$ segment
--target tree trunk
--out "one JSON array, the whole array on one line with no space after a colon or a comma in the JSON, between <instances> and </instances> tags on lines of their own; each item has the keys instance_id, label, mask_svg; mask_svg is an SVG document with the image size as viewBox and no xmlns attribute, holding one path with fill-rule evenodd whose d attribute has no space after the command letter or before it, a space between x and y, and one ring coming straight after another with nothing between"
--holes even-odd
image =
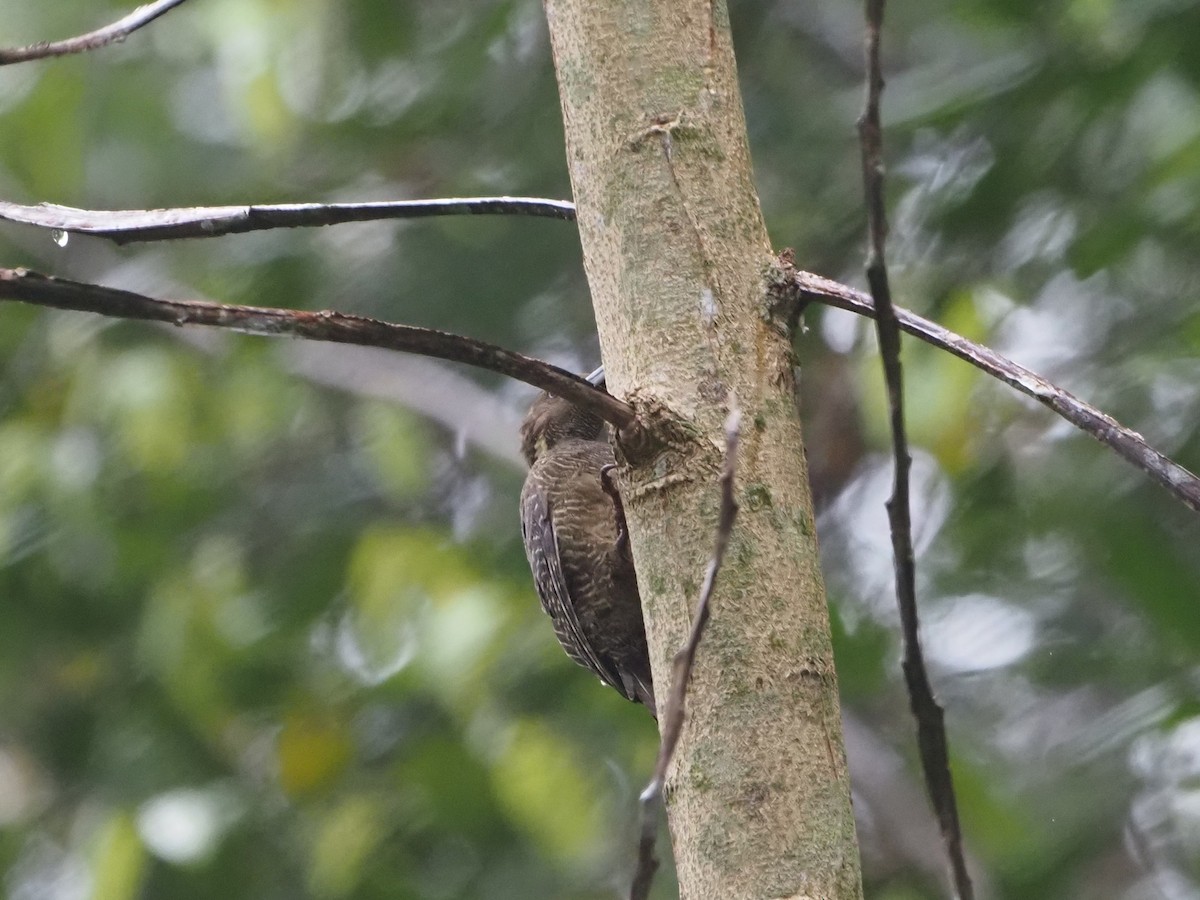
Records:
<instances>
[{"instance_id":1,"label":"tree trunk","mask_svg":"<svg viewBox=\"0 0 1200 900\"><path fill-rule=\"evenodd\" d=\"M665 793L682 897L733 900L740 898L860 898L860 875L827 613L795 397L790 335L770 313L769 280L774 261L754 189L726 6L718 0L657 0L645 4L604 0L546 0L581 238L610 390L630 400L647 418L683 424L655 459L624 467L621 484L644 607L660 710L667 693L673 654L683 644L713 540L725 412L735 401L743 413L737 478L738 518L689 693L689 717Z\"/></svg>"}]
</instances>

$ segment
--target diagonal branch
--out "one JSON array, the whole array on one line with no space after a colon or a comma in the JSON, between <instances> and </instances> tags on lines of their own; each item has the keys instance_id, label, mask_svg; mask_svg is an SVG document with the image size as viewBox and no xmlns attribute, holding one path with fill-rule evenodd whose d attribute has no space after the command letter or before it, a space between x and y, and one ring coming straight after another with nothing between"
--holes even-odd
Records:
<instances>
[{"instance_id":1,"label":"diagonal branch","mask_svg":"<svg viewBox=\"0 0 1200 900\"><path fill-rule=\"evenodd\" d=\"M869 238L866 273L874 303L876 327L889 402L894 461L893 492L886 505L891 532L897 595L904 645L903 668L913 715L917 724L917 741L926 785L941 828L958 900L973 900L974 892L966 866L942 707L936 702L925 666L919 632L910 505L909 474L911 460L905 426L900 326L891 296L885 257L887 226L884 198L884 169L879 99L884 85L880 61L880 38L885 0L866 0L867 87L865 108L859 122Z\"/></svg>"},{"instance_id":2,"label":"diagonal branch","mask_svg":"<svg viewBox=\"0 0 1200 900\"><path fill-rule=\"evenodd\" d=\"M699 644L710 616L710 602L717 575L720 571L738 510L734 489L734 483L740 427L740 412L734 402L725 422L726 454L720 479L721 502L713 550L700 591L688 640L675 656L673 662L672 681L663 719L662 738L652 779L640 796L641 818L637 865L630 891L630 900L646 900L659 864L655 848L662 794L668 768L679 741L686 713L686 694Z\"/></svg>"},{"instance_id":3,"label":"diagonal branch","mask_svg":"<svg viewBox=\"0 0 1200 900\"><path fill-rule=\"evenodd\" d=\"M347 222L446 215L515 214L574 220L574 205L568 201L513 197L483 197L345 204L318 204L314 203L108 211L86 210L50 204L27 206L0 201L0 218L52 230L92 234L123 243L238 233L285 227L323 226ZM1051 408L1075 427L1092 435L1167 489L1192 510L1200 513L1200 478L1146 443L1141 436L1044 378L989 349L902 308L895 307L901 329L934 346L948 351ZM874 303L868 295L812 273L797 272L794 280L804 300L830 305L867 317L874 317Z\"/></svg>"},{"instance_id":4,"label":"diagonal branch","mask_svg":"<svg viewBox=\"0 0 1200 900\"><path fill-rule=\"evenodd\" d=\"M626 434L641 432L633 408L566 370L488 343L459 335L330 311L317 312L220 304L207 302L157 299L132 292L46 276L23 269L0 269L0 300L15 300L41 306L90 312L113 317L165 322L180 326L192 324L220 327L262 336L290 336L322 341L384 348L466 363L512 377L555 394L604 418Z\"/></svg>"},{"instance_id":5,"label":"diagonal branch","mask_svg":"<svg viewBox=\"0 0 1200 900\"><path fill-rule=\"evenodd\" d=\"M1141 435L1057 385L999 353L901 307L895 307L895 313L902 330L937 348L945 350L1037 401L1114 451L1125 460L1146 473L1192 511L1200 513L1200 477L1147 443ZM794 280L804 299L874 318L875 308L870 296L834 281L806 272L797 272Z\"/></svg>"},{"instance_id":6,"label":"diagonal branch","mask_svg":"<svg viewBox=\"0 0 1200 900\"><path fill-rule=\"evenodd\" d=\"M325 226L353 222L455 215L521 215L574 221L574 205L568 201L515 197L478 197L353 203L305 203L178 208L145 210L88 210L46 203L30 206L0 200L0 219L66 232L87 234L107 238L118 244L216 236L280 228Z\"/></svg>"},{"instance_id":7,"label":"diagonal branch","mask_svg":"<svg viewBox=\"0 0 1200 900\"><path fill-rule=\"evenodd\" d=\"M110 44L122 41L130 34L183 3L186 0L157 0L142 6L115 22L91 32L55 42L41 42L17 48L0 49L0 66L79 53L101 48Z\"/></svg>"}]
</instances>

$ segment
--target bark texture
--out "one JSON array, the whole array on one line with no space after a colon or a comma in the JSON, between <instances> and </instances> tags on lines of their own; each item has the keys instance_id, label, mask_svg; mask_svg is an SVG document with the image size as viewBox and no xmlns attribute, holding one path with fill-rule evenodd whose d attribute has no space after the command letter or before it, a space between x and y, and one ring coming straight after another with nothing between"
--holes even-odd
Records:
<instances>
[{"instance_id":1,"label":"bark texture","mask_svg":"<svg viewBox=\"0 0 1200 900\"><path fill-rule=\"evenodd\" d=\"M689 694L689 717L665 794L683 898L806 898L833 900L862 897L826 605L795 399L790 335L771 309L768 282L775 267L754 187L725 3L706 0L546 0L581 238L610 391L629 400L665 443L653 457L624 466L620 479L647 626L656 690L665 700L672 656L683 643L713 541L725 413L734 399L744 412L736 492L741 506Z\"/></svg>"}]
</instances>

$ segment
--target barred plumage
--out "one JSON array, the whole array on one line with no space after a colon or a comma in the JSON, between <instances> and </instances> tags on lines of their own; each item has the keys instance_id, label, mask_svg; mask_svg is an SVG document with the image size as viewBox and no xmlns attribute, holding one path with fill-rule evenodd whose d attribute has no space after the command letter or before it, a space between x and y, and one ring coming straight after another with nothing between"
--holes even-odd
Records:
<instances>
[{"instance_id":1,"label":"barred plumage","mask_svg":"<svg viewBox=\"0 0 1200 900\"><path fill-rule=\"evenodd\" d=\"M620 508L604 487L602 471L615 462L612 450L604 439L604 421L558 398L543 393L532 406L522 426L522 448L530 469L521 494L522 535L542 608L550 615L557 638L570 657L630 700L643 703L655 716L656 710L639 592Z\"/></svg>"}]
</instances>

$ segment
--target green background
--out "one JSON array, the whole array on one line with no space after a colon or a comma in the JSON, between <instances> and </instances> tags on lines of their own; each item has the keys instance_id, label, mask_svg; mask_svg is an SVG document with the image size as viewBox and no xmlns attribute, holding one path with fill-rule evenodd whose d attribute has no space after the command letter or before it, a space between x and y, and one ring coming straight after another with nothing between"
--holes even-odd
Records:
<instances>
[{"instance_id":1,"label":"green background","mask_svg":"<svg viewBox=\"0 0 1200 900\"><path fill-rule=\"evenodd\" d=\"M635 803L657 748L652 721L563 657L535 599L518 537L516 423L532 392L483 373L355 350L123 322L7 304L0 307L0 869L10 898L611 898L631 873ZM1200 897L1200 522L1142 475L1038 406L940 352L905 343L924 630L933 678L947 709L965 833L994 899ZM889 10L885 110L893 285L899 302L1005 352L1100 406L1193 470L1200 470L1200 7L1194 0L938 1ZM556 92L539 3L372 0L193 0L121 44L92 54L0 69L0 198L104 208L511 194L569 197ZM174 297L355 312L470 334L583 371L598 359L574 226L524 218L448 219L350 225L121 248L76 236L63 248L38 229L0 225L0 263ZM890 478L880 377L869 328L849 315L812 310L800 341L809 449L825 510L821 522L870 898L936 898L942 851L924 807L901 680L883 502ZM861 10L845 0L733 2L731 11L759 189L775 245L795 247L801 267L861 285L863 219L855 119L861 105ZM15 45L80 33L132 8L93 0L0 0L0 44ZM674 895L669 869L654 896Z\"/></svg>"}]
</instances>

